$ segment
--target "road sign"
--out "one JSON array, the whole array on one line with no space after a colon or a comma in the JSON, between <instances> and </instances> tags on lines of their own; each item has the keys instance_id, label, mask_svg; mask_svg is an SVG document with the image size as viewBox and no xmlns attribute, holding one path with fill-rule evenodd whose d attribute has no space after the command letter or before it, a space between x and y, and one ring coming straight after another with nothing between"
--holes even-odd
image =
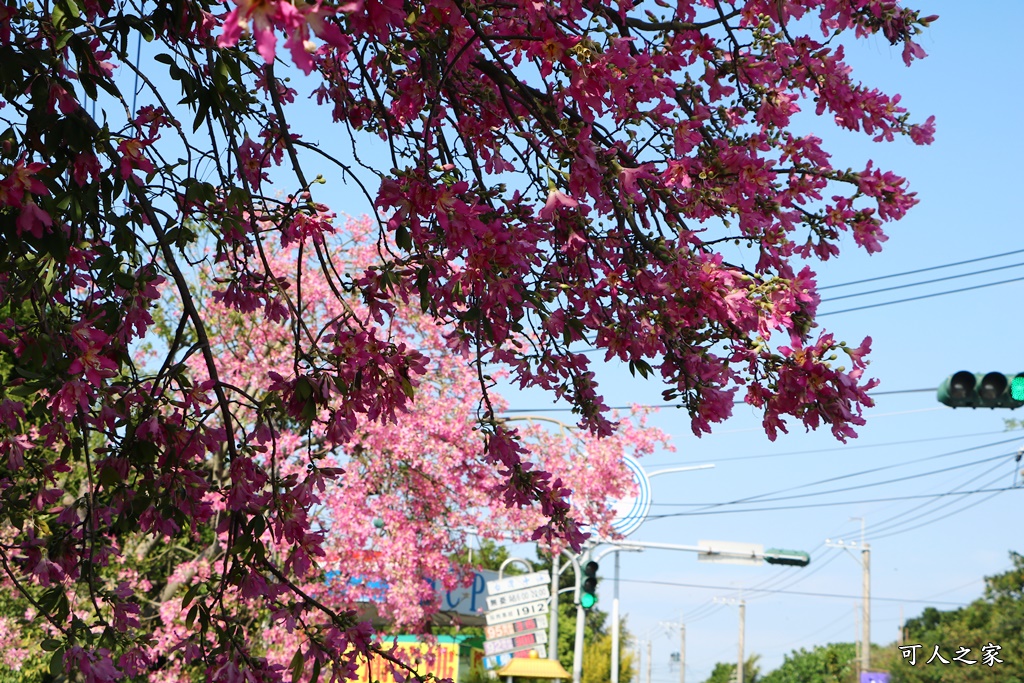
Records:
<instances>
[{"instance_id":1,"label":"road sign","mask_svg":"<svg viewBox=\"0 0 1024 683\"><path fill-rule=\"evenodd\" d=\"M626 536L634 532L643 524L650 509L651 501L651 491L649 479L638 461L630 455L623 455L623 461L636 487L636 493L616 500L609 501L610 507L615 513L615 518L611 525L614 530L621 535Z\"/></svg>"},{"instance_id":2,"label":"road sign","mask_svg":"<svg viewBox=\"0 0 1024 683\"><path fill-rule=\"evenodd\" d=\"M541 630L523 633L516 635L485 641L483 645L485 655L491 655L518 650L524 648L546 643L547 637L546 631Z\"/></svg>"},{"instance_id":3,"label":"road sign","mask_svg":"<svg viewBox=\"0 0 1024 683\"><path fill-rule=\"evenodd\" d=\"M534 572L516 576L511 576L496 580L488 581L486 586L488 595L494 595L537 586L550 584L551 578L549 572Z\"/></svg>"},{"instance_id":4,"label":"road sign","mask_svg":"<svg viewBox=\"0 0 1024 683\"><path fill-rule=\"evenodd\" d=\"M762 564L764 553L763 545L755 544L719 541L713 541L699 540L697 546L702 549L698 554L698 561L737 564Z\"/></svg>"},{"instance_id":5,"label":"road sign","mask_svg":"<svg viewBox=\"0 0 1024 683\"><path fill-rule=\"evenodd\" d=\"M489 595L486 599L487 610L490 611L512 606L540 600L546 598L550 595L550 586L545 584L535 586L510 592L503 593L496 595Z\"/></svg>"},{"instance_id":6,"label":"road sign","mask_svg":"<svg viewBox=\"0 0 1024 683\"><path fill-rule=\"evenodd\" d=\"M550 609L550 601L546 599L533 602L511 606L487 612L485 616L486 622L488 626L507 622L511 622L543 614L547 614Z\"/></svg>"},{"instance_id":7,"label":"road sign","mask_svg":"<svg viewBox=\"0 0 1024 683\"><path fill-rule=\"evenodd\" d=\"M518 633L544 629L548 628L548 621L545 615L535 617L514 622L510 622L484 627L485 638L491 640L508 636Z\"/></svg>"},{"instance_id":8,"label":"road sign","mask_svg":"<svg viewBox=\"0 0 1024 683\"><path fill-rule=\"evenodd\" d=\"M483 664L486 669L490 670L502 667L514 658L518 658L529 657L531 652L536 652L538 658L543 659L547 658L547 649L545 645L541 645L534 647L528 647L522 650L490 656L483 657Z\"/></svg>"}]
</instances>

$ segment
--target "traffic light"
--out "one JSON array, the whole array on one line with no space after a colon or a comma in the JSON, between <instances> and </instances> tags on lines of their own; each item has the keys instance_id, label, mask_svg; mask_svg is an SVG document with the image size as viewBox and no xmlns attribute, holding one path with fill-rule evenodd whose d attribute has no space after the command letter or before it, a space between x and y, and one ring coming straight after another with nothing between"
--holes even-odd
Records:
<instances>
[{"instance_id":1,"label":"traffic light","mask_svg":"<svg viewBox=\"0 0 1024 683\"><path fill-rule=\"evenodd\" d=\"M583 608L589 610L596 604L597 600L596 594L598 563L593 561L588 561L584 568L584 576L580 598L580 603Z\"/></svg>"},{"instance_id":2,"label":"traffic light","mask_svg":"<svg viewBox=\"0 0 1024 683\"><path fill-rule=\"evenodd\" d=\"M945 379L940 385L937 392L937 398L939 402L951 407L990 408L1008 408L1013 409L1024 406L1024 373L1008 374L993 371L985 374L960 371Z\"/></svg>"},{"instance_id":3,"label":"traffic light","mask_svg":"<svg viewBox=\"0 0 1024 683\"><path fill-rule=\"evenodd\" d=\"M793 566L807 566L810 561L810 556L807 552L801 551L771 548L764 551L764 561L770 564Z\"/></svg>"}]
</instances>

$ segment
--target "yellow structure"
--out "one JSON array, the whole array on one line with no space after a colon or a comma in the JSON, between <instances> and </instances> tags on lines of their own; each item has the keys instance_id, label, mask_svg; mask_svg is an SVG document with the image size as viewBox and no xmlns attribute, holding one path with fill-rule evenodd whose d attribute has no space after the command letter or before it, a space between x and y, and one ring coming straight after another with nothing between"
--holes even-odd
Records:
<instances>
[{"instance_id":1,"label":"yellow structure","mask_svg":"<svg viewBox=\"0 0 1024 683\"><path fill-rule=\"evenodd\" d=\"M521 677L535 679L570 679L571 676L556 659L540 659L535 652L531 652L530 658L514 658L495 672L500 677L504 677L510 680L515 677Z\"/></svg>"}]
</instances>

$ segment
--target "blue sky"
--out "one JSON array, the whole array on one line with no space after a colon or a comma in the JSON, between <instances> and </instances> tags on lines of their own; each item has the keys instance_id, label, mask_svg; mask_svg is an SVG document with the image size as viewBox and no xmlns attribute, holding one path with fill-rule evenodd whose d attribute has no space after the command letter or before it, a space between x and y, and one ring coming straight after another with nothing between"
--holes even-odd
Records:
<instances>
[{"instance_id":1,"label":"blue sky","mask_svg":"<svg viewBox=\"0 0 1024 683\"><path fill-rule=\"evenodd\" d=\"M633 634L653 639L653 683L678 682L678 669L668 666L679 639L659 624L683 619L687 626L687 682L704 681L717 661L736 661L737 608L712 601L747 591L746 653L762 655L762 671L774 668L791 649L856 639L861 583L860 563L849 552L824 546L825 538L858 540L863 516L872 550L872 641L880 645L894 641L901 616L914 617L928 604L948 609L980 597L984 577L1009 568L1008 550L1024 550L1018 519L1024 491L800 508L792 506L935 494L1014 485L1014 455L1024 443L1024 433L1005 433L1003 418L1024 418L1024 411L953 410L938 404L932 392L880 395L857 439L843 447L826 432L807 434L798 426L771 444L760 430L758 417L744 406L712 435L695 439L682 412L662 410L652 422L672 435L677 452L658 454L644 463L651 471L665 465L715 463L716 469L654 478L652 517L632 539L693 545L700 539L739 541L810 551L813 563L805 569L704 564L692 554L650 550L622 555L621 605ZM924 13L941 15L920 41L930 57L906 69L897 50L880 37L848 47L848 61L866 84L900 94L916 120L937 116L937 142L923 149L903 140L881 145L808 116L799 125L825 139L837 165L860 169L868 159L909 178L922 201L902 222L888 227L890 239L881 253L870 256L848 244L841 258L817 268L822 287L1022 249L1019 163L1024 151L1017 125L1023 106L1015 47L1024 18L1024 4L1006 1L977 5L955 2L917 3ZM822 325L853 344L869 334L873 339L871 375L882 380L878 392L932 388L954 371L1024 371L1023 325L1014 308L1023 283L1014 283L821 318ZM832 311L1022 277L1024 268L992 269L1024 262L1024 253L958 267L822 292L825 298L983 270L979 275L823 304L820 311ZM623 368L603 365L598 374L614 403L660 403L660 385L632 379ZM652 519L657 515L690 511L694 503L727 503L831 478L837 480L777 495L784 496L863 486L822 495L746 505L724 505L707 514ZM512 409L550 406L546 396L508 392ZM612 586L607 580L600 587L600 608L610 609ZM753 592L757 588L832 595L837 597ZM855 472L919 461L857 477ZM611 578L611 558L602 562L601 577ZM719 588L659 585L654 581ZM963 465L931 476L931 471Z\"/></svg>"}]
</instances>

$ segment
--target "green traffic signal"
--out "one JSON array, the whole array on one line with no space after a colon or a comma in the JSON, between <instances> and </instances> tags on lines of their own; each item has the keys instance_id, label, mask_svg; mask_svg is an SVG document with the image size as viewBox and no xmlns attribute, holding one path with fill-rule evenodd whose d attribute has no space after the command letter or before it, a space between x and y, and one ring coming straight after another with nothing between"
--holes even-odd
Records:
<instances>
[{"instance_id":1,"label":"green traffic signal","mask_svg":"<svg viewBox=\"0 0 1024 683\"><path fill-rule=\"evenodd\" d=\"M1011 397L1014 401L1018 401L1024 403L1024 374L1015 376L1011 381L1010 386L1010 391Z\"/></svg>"},{"instance_id":2,"label":"green traffic signal","mask_svg":"<svg viewBox=\"0 0 1024 683\"><path fill-rule=\"evenodd\" d=\"M583 570L584 576L582 582L580 598L580 605L585 609L589 610L596 604L597 600L596 592L598 564L593 561L588 561Z\"/></svg>"},{"instance_id":3,"label":"green traffic signal","mask_svg":"<svg viewBox=\"0 0 1024 683\"><path fill-rule=\"evenodd\" d=\"M792 566L807 566L810 562L810 557L809 553L802 551L779 549L771 548L764 551L764 561L770 564Z\"/></svg>"},{"instance_id":4,"label":"green traffic signal","mask_svg":"<svg viewBox=\"0 0 1024 683\"><path fill-rule=\"evenodd\" d=\"M937 391L937 398L939 402L951 407L990 408L1006 408L1013 409L1024 406L1024 373L1006 374L998 372L990 372L985 374L960 371L945 379L940 385Z\"/></svg>"}]
</instances>

